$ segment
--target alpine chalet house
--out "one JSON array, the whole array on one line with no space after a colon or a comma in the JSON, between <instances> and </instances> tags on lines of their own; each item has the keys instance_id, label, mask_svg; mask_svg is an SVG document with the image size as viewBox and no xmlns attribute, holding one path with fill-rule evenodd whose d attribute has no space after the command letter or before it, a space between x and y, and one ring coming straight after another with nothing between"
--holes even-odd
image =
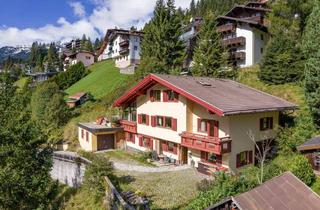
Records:
<instances>
[{"instance_id":1,"label":"alpine chalet house","mask_svg":"<svg viewBox=\"0 0 320 210\"><path fill-rule=\"evenodd\" d=\"M223 44L230 53L229 62L235 66L242 67L248 67L254 65L260 61L266 45L270 36L268 32L268 23L265 17L267 13L272 10L266 8L267 1L258 1L256 2L250 2L245 5L237 5L224 15L217 18L218 30L221 34ZM196 37L201 27L202 19L198 17L191 19L189 25L184 28L184 32L180 38L185 41L188 55L184 67L187 68L192 66L192 61L193 53L196 43Z\"/></svg>"},{"instance_id":2,"label":"alpine chalet house","mask_svg":"<svg viewBox=\"0 0 320 210\"><path fill-rule=\"evenodd\" d=\"M195 166L203 173L209 173L222 170L233 172L242 167L254 162L255 145L249 137L248 132L252 132L258 144L268 139L272 139L276 136L272 129L277 126L280 112L295 109L296 105L279 98L243 85L231 80L183 76L151 74L114 102L114 107L123 107L124 115L121 123L124 129L127 147L140 151L153 150L158 154L178 164L189 164Z\"/></svg>"},{"instance_id":3,"label":"alpine chalet house","mask_svg":"<svg viewBox=\"0 0 320 210\"><path fill-rule=\"evenodd\" d=\"M272 10L265 8L265 3L252 2L245 5L235 6L233 9L223 16L219 16L217 19L218 23L218 30L221 34L223 41L223 45L229 50L230 54L230 62L237 66L242 67L246 67L251 66L257 63L261 60L265 47L268 41L270 36L268 32L268 22L265 18L266 14Z\"/></svg>"},{"instance_id":4,"label":"alpine chalet house","mask_svg":"<svg viewBox=\"0 0 320 210\"><path fill-rule=\"evenodd\" d=\"M102 46L98 52L98 61L109 59L114 59L115 61L116 67L120 68L121 72L130 74L134 73L136 66L140 64L140 53L141 51L140 44L142 37L142 32L134 30L114 29L108 29Z\"/></svg>"}]
</instances>

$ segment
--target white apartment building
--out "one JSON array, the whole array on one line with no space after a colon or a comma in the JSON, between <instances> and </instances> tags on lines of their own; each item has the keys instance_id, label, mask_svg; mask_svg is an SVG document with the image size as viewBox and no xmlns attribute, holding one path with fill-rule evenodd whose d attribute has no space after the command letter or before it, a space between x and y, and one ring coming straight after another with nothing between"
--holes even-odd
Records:
<instances>
[{"instance_id":1,"label":"white apartment building","mask_svg":"<svg viewBox=\"0 0 320 210\"><path fill-rule=\"evenodd\" d=\"M109 29L106 34L103 45L98 52L98 61L109 59L114 59L115 61L116 67L122 69L130 67L134 67L140 63L140 55L141 49L140 45L142 37L142 32L129 30L117 29Z\"/></svg>"}]
</instances>

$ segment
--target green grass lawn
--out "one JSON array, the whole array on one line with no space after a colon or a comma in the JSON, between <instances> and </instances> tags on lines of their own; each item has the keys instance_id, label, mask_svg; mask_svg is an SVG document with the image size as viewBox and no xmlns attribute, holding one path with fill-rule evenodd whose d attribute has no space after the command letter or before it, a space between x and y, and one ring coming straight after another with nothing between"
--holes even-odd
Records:
<instances>
[{"instance_id":1,"label":"green grass lawn","mask_svg":"<svg viewBox=\"0 0 320 210\"><path fill-rule=\"evenodd\" d=\"M144 153L140 153L136 152L121 150L111 150L113 151L108 151L104 153L103 154L107 157L111 159L109 160L114 160L126 163L133 164L148 166L154 167L154 165L153 164L148 162L147 159L148 158L144 156Z\"/></svg>"},{"instance_id":2,"label":"green grass lawn","mask_svg":"<svg viewBox=\"0 0 320 210\"><path fill-rule=\"evenodd\" d=\"M200 180L198 173L193 169L188 169L186 170L178 171L174 172L154 173L129 172L121 171L116 171L116 174L120 181L120 186L119 186L122 191L132 191L142 196L146 196L150 199L151 203L151 209L183 209L188 203L188 202L196 197L198 193L197 184Z\"/></svg>"},{"instance_id":3,"label":"green grass lawn","mask_svg":"<svg viewBox=\"0 0 320 210\"><path fill-rule=\"evenodd\" d=\"M23 77L21 78L14 83L18 88L23 88L27 82L28 81L28 77Z\"/></svg>"},{"instance_id":4,"label":"green grass lawn","mask_svg":"<svg viewBox=\"0 0 320 210\"><path fill-rule=\"evenodd\" d=\"M246 69L241 69L238 76L237 81L246 85L254 88L268 93L281 98L287 100L300 106L300 108L304 107L306 106L303 89L299 84L295 83L289 83L281 85L269 85L259 80L258 76L259 68L258 66L254 66Z\"/></svg>"},{"instance_id":5,"label":"green grass lawn","mask_svg":"<svg viewBox=\"0 0 320 210\"><path fill-rule=\"evenodd\" d=\"M119 69L115 67L114 62L110 61L102 61L92 65L89 69L91 73L64 91L69 95L74 94L78 92L89 92L97 99L101 98L106 95L111 91L115 89L123 83L127 82L127 79L131 77L130 75L126 75L120 74Z\"/></svg>"}]
</instances>

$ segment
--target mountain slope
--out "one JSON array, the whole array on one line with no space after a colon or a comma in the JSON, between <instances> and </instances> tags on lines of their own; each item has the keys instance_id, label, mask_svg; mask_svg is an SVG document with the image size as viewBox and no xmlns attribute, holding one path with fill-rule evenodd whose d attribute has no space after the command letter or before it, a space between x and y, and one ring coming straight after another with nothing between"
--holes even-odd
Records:
<instances>
[{"instance_id":1,"label":"mountain slope","mask_svg":"<svg viewBox=\"0 0 320 210\"><path fill-rule=\"evenodd\" d=\"M30 48L24 47L15 47L5 46L0 48L0 63L1 63L7 59L10 56L15 59L19 59L26 60L28 59L30 52Z\"/></svg>"},{"instance_id":2,"label":"mountain slope","mask_svg":"<svg viewBox=\"0 0 320 210\"><path fill-rule=\"evenodd\" d=\"M111 61L102 61L92 65L89 69L91 73L70 87L65 91L69 96L78 92L89 92L93 95L95 99L99 99L111 92L125 82L132 76L128 75L124 75L119 73L119 69L115 67L114 63Z\"/></svg>"}]
</instances>

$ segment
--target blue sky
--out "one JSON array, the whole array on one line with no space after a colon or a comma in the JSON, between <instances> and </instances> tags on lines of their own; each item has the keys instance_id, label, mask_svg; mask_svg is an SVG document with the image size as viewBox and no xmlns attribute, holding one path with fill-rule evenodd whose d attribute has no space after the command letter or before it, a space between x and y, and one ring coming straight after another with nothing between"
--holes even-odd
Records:
<instances>
[{"instance_id":1,"label":"blue sky","mask_svg":"<svg viewBox=\"0 0 320 210\"><path fill-rule=\"evenodd\" d=\"M128 28L133 25L140 28L149 20L152 15L153 10L156 0L13 0L3 1L0 8L0 46L30 45L33 41L46 42L59 41L64 42L77 37L81 37L83 33L91 37L92 39L103 36L107 29L117 26L123 28ZM176 5L184 8L189 6L190 0L176 0Z\"/></svg>"}]
</instances>

